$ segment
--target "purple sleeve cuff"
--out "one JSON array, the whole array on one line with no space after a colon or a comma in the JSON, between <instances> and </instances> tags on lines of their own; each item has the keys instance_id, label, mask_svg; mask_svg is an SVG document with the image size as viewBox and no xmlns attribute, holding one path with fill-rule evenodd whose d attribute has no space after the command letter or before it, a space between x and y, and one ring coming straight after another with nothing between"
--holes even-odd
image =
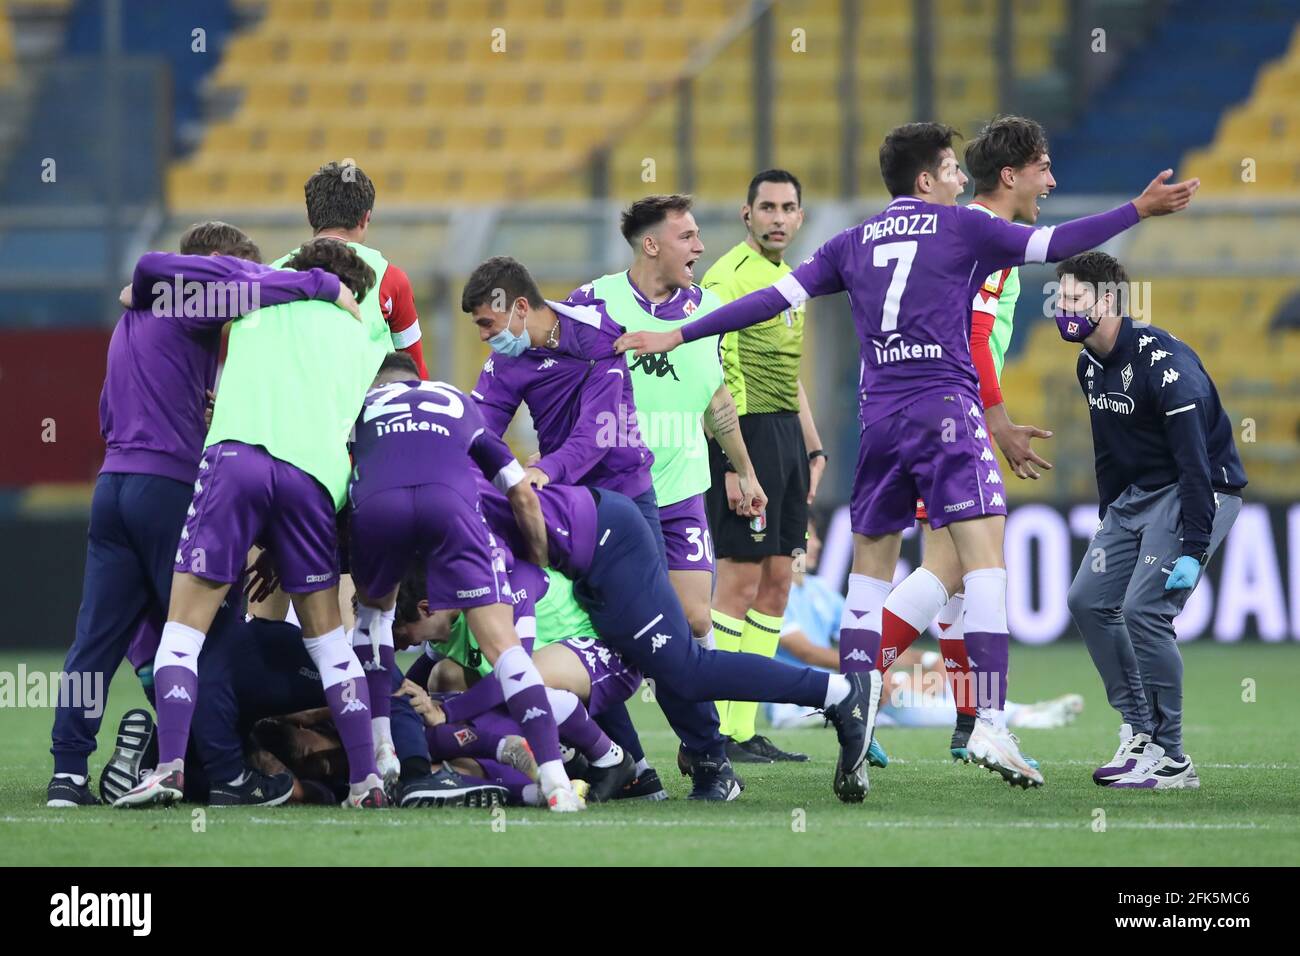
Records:
<instances>
[{"instance_id":1,"label":"purple sleeve cuff","mask_svg":"<svg viewBox=\"0 0 1300 956\"><path fill-rule=\"evenodd\" d=\"M792 305L781 291L773 286L758 290L717 308L702 318L682 326L681 331L683 342L688 342L741 329L769 319Z\"/></svg>"}]
</instances>

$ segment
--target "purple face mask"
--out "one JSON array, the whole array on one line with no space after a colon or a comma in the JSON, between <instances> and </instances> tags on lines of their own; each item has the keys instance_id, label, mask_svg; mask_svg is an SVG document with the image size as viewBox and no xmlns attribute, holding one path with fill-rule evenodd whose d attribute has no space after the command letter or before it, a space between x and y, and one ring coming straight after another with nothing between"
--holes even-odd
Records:
<instances>
[{"instance_id":1,"label":"purple face mask","mask_svg":"<svg viewBox=\"0 0 1300 956\"><path fill-rule=\"evenodd\" d=\"M1072 313L1058 308L1054 316L1062 339L1069 342L1083 342L1099 324L1083 313Z\"/></svg>"}]
</instances>

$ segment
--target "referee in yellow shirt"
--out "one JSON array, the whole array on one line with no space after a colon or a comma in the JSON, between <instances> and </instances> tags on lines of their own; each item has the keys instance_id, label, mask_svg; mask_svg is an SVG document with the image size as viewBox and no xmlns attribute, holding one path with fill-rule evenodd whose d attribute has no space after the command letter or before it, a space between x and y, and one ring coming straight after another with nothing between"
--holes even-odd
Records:
<instances>
[{"instance_id":1,"label":"referee in yellow shirt","mask_svg":"<svg viewBox=\"0 0 1300 956\"><path fill-rule=\"evenodd\" d=\"M794 554L805 547L809 508L827 461L799 378L805 313L803 307L787 309L767 321L723 337L721 347L725 384L734 398L743 435L756 475L770 498L764 515L753 519L737 516L729 502L741 499L737 478L716 442L709 441L712 482L706 501L711 531L718 561L712 615L717 649L775 656L790 587ZM720 258L705 274L700 285L727 302L774 283L792 268L784 262L784 253L803 223L800 182L790 171L772 169L758 173L750 183L742 215L747 232L745 239ZM755 731L756 703L718 702L722 734L730 738L727 751L732 762L805 761L807 755L782 751Z\"/></svg>"}]
</instances>

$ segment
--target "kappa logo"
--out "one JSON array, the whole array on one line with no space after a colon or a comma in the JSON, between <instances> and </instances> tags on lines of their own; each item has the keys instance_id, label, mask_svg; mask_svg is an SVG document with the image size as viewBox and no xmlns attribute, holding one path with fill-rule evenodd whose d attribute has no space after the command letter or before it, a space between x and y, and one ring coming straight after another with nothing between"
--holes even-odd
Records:
<instances>
[{"instance_id":1,"label":"kappa logo","mask_svg":"<svg viewBox=\"0 0 1300 956\"><path fill-rule=\"evenodd\" d=\"M362 665L364 671L373 672L383 672L386 670L379 661L373 658L371 658Z\"/></svg>"},{"instance_id":2,"label":"kappa logo","mask_svg":"<svg viewBox=\"0 0 1300 956\"><path fill-rule=\"evenodd\" d=\"M958 662L950 658L944 658L944 665L946 670L952 671L961 670L961 667Z\"/></svg>"},{"instance_id":3,"label":"kappa logo","mask_svg":"<svg viewBox=\"0 0 1300 956\"><path fill-rule=\"evenodd\" d=\"M544 371L557 365L558 364L556 360L552 358L547 358L538 366L537 371Z\"/></svg>"},{"instance_id":4,"label":"kappa logo","mask_svg":"<svg viewBox=\"0 0 1300 956\"><path fill-rule=\"evenodd\" d=\"M628 368L633 371L640 367L646 375L652 375L660 379L670 374L675 381L681 382L667 354L654 354L642 353Z\"/></svg>"},{"instance_id":5,"label":"kappa logo","mask_svg":"<svg viewBox=\"0 0 1300 956\"><path fill-rule=\"evenodd\" d=\"M985 484L1002 484L1001 479L997 469L990 469L987 474L985 480Z\"/></svg>"},{"instance_id":6,"label":"kappa logo","mask_svg":"<svg viewBox=\"0 0 1300 956\"><path fill-rule=\"evenodd\" d=\"M894 647L888 647L883 650L882 657L882 663L887 668L893 664L897 657L898 649Z\"/></svg>"},{"instance_id":7,"label":"kappa logo","mask_svg":"<svg viewBox=\"0 0 1300 956\"><path fill-rule=\"evenodd\" d=\"M1091 380L1094 376L1094 366L1089 365L1086 372L1085 377Z\"/></svg>"},{"instance_id":8,"label":"kappa logo","mask_svg":"<svg viewBox=\"0 0 1300 956\"><path fill-rule=\"evenodd\" d=\"M1003 507L1005 504L1003 497L1000 493L994 493L991 498L990 505L997 507Z\"/></svg>"},{"instance_id":9,"label":"kappa logo","mask_svg":"<svg viewBox=\"0 0 1300 956\"><path fill-rule=\"evenodd\" d=\"M670 635L660 633L656 633L651 640L652 654L665 645L670 639Z\"/></svg>"},{"instance_id":10,"label":"kappa logo","mask_svg":"<svg viewBox=\"0 0 1300 956\"><path fill-rule=\"evenodd\" d=\"M540 717L545 716L548 712L539 708L531 707L526 710L520 724L525 724L531 720Z\"/></svg>"},{"instance_id":11,"label":"kappa logo","mask_svg":"<svg viewBox=\"0 0 1300 956\"><path fill-rule=\"evenodd\" d=\"M199 468L200 471L205 471L209 469L209 465L206 458L201 460Z\"/></svg>"},{"instance_id":12,"label":"kappa logo","mask_svg":"<svg viewBox=\"0 0 1300 956\"><path fill-rule=\"evenodd\" d=\"M453 735L458 745L463 748L474 742L478 739L477 735L469 726L455 731Z\"/></svg>"},{"instance_id":13,"label":"kappa logo","mask_svg":"<svg viewBox=\"0 0 1300 956\"><path fill-rule=\"evenodd\" d=\"M200 480L196 479L194 486L194 490L196 494L200 493L204 490Z\"/></svg>"},{"instance_id":14,"label":"kappa logo","mask_svg":"<svg viewBox=\"0 0 1300 956\"><path fill-rule=\"evenodd\" d=\"M1154 349L1150 358L1150 366L1154 366L1157 362L1169 357L1171 353L1162 349Z\"/></svg>"},{"instance_id":15,"label":"kappa logo","mask_svg":"<svg viewBox=\"0 0 1300 956\"><path fill-rule=\"evenodd\" d=\"M1173 382L1177 381L1180 376L1177 370L1173 369L1166 369L1163 374L1161 387L1163 388Z\"/></svg>"},{"instance_id":16,"label":"kappa logo","mask_svg":"<svg viewBox=\"0 0 1300 956\"><path fill-rule=\"evenodd\" d=\"M844 659L868 663L872 660L866 652L859 648L856 648L846 654Z\"/></svg>"},{"instance_id":17,"label":"kappa logo","mask_svg":"<svg viewBox=\"0 0 1300 956\"><path fill-rule=\"evenodd\" d=\"M972 405L969 410L969 414L974 418L978 420L982 417L980 411L976 407Z\"/></svg>"},{"instance_id":18,"label":"kappa logo","mask_svg":"<svg viewBox=\"0 0 1300 956\"><path fill-rule=\"evenodd\" d=\"M191 696L183 686L177 685L173 685L169 691L164 696L164 700L176 699L192 702Z\"/></svg>"},{"instance_id":19,"label":"kappa logo","mask_svg":"<svg viewBox=\"0 0 1300 956\"><path fill-rule=\"evenodd\" d=\"M196 516L196 512L192 504L187 508L187 517L192 518Z\"/></svg>"},{"instance_id":20,"label":"kappa logo","mask_svg":"<svg viewBox=\"0 0 1300 956\"><path fill-rule=\"evenodd\" d=\"M976 439L983 440L987 438L987 433L982 426L975 429L974 436Z\"/></svg>"},{"instance_id":21,"label":"kappa logo","mask_svg":"<svg viewBox=\"0 0 1300 956\"><path fill-rule=\"evenodd\" d=\"M1130 363L1121 371L1121 380L1123 389L1126 393L1132 381L1134 375L1131 363Z\"/></svg>"},{"instance_id":22,"label":"kappa logo","mask_svg":"<svg viewBox=\"0 0 1300 956\"><path fill-rule=\"evenodd\" d=\"M1155 341L1155 337L1148 334L1144 334L1140 336L1138 346L1139 354L1143 351L1145 347Z\"/></svg>"},{"instance_id":23,"label":"kappa logo","mask_svg":"<svg viewBox=\"0 0 1300 956\"><path fill-rule=\"evenodd\" d=\"M342 713L345 714L357 712L368 711L369 709L360 699L352 698L343 708Z\"/></svg>"},{"instance_id":24,"label":"kappa logo","mask_svg":"<svg viewBox=\"0 0 1300 956\"><path fill-rule=\"evenodd\" d=\"M986 446L983 450L979 461L993 461L994 457L991 449Z\"/></svg>"}]
</instances>

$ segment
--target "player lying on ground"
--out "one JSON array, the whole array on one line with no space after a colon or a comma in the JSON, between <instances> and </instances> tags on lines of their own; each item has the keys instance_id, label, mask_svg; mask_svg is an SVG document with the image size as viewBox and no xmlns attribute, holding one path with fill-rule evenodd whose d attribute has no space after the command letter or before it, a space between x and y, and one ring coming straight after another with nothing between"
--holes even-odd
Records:
<instances>
[{"instance_id":1,"label":"player lying on ground","mask_svg":"<svg viewBox=\"0 0 1300 956\"><path fill-rule=\"evenodd\" d=\"M546 686L551 708L556 717L560 741L584 757L589 770L582 776L591 786L590 801L651 796L656 792L637 785L636 763L593 722L612 705L625 703L641 684L642 675L594 637L595 628L574 597L572 583L559 572L544 571L516 557L510 578L515 591L516 628L524 629L521 613L533 614L536 638L523 640ZM476 723L485 714L493 714L491 725L496 738L523 732L501 700L498 682L485 679L493 672L463 614L430 611L425 594L426 583L422 574L408 574L400 591L394 636L399 648L424 644L425 654L407 670L407 681L424 690L456 694L440 703L434 720L424 714L430 725L430 753L436 759L495 755L483 751L485 736L475 737L476 752L465 751L468 741L455 733L461 724Z\"/></svg>"},{"instance_id":2,"label":"player lying on ground","mask_svg":"<svg viewBox=\"0 0 1300 956\"><path fill-rule=\"evenodd\" d=\"M215 625L205 654L199 684L200 691L187 752L184 800L219 806L270 806L288 802L339 802L348 796L347 766L317 673L296 625L257 618L244 622L232 614L225 625ZM402 775L393 793L399 807L466 805L478 806L494 798L481 781L464 780L445 768L432 766L421 722L403 698L393 705L394 736L402 764ZM135 709L122 718L116 749L100 781L105 802L114 801L157 766L157 743L151 714ZM154 703L153 663L157 637L140 636L134 641L128 655L150 701ZM319 746L322 734L332 742L326 753ZM313 781L340 786L332 789L308 786ZM310 720L284 717L310 711ZM395 687L401 675L389 674ZM269 748L278 758L264 753ZM342 774L319 772L332 769Z\"/></svg>"},{"instance_id":3,"label":"player lying on ground","mask_svg":"<svg viewBox=\"0 0 1300 956\"><path fill-rule=\"evenodd\" d=\"M257 248L242 231L219 221L191 226L181 237L180 255L152 251L140 259L122 299L125 310L110 340L104 386L100 402L100 424L107 448L92 503L83 590L74 639L63 668L68 675L100 674L106 691L137 627L146 619L164 620L170 598L173 557L190 500L207 429L203 411L215 382L223 324L255 308L311 298L357 310L352 294L334 275L316 269L300 272L263 268ZM49 806L89 805L97 802L88 784L88 758L95 748L100 719L79 708L56 707L51 748L56 766L46 794ZM183 299L173 298L176 288L185 290Z\"/></svg>"},{"instance_id":4,"label":"player lying on ground","mask_svg":"<svg viewBox=\"0 0 1300 956\"><path fill-rule=\"evenodd\" d=\"M232 583L241 576L250 547L259 540L274 553L282 589L292 595L307 649L314 661L341 736L347 747L353 788L348 801L357 806L383 806L386 799L375 767L368 695L360 665L344 634L337 599L338 566L335 516L345 499L350 466L345 439L391 340L380 315L363 310L362 321L325 303L297 302L261 310L233 327L212 424L176 555L170 606L154 669L158 697L159 767L116 803L124 807L174 802L184 794L184 755L198 692L199 655L209 628ZM319 267L338 275L362 303L373 287L374 271L348 246L328 238L306 243L287 264L297 270Z\"/></svg>"},{"instance_id":5,"label":"player lying on ground","mask_svg":"<svg viewBox=\"0 0 1300 956\"><path fill-rule=\"evenodd\" d=\"M1196 180L1168 186L1169 170L1162 171L1136 200L1105 213L1038 230L955 205L964 180L951 145L955 130L935 123L900 126L887 136L880 152L882 177L893 199L884 211L834 237L787 276L670 333L632 333L619 339L618 349L652 353L669 352L685 342L750 326L817 296L848 291L861 351L860 421L863 425L851 504L855 554L841 630L841 669L870 672L877 698L883 610L898 559L902 531L914 521L917 497L924 499L932 529L949 528L962 571L964 635L1001 647L1006 639L1006 577L1002 545L1006 511L1001 474L990 447L979 400L979 382L970 357L969 315L975 289L991 272L1028 262L1056 261L1106 241L1146 217L1184 209L1200 183ZM1021 786L1042 785L1042 773L1027 764L1007 728L992 724L986 737L983 758ZM867 785L865 773L841 768L835 787L847 799L860 799Z\"/></svg>"},{"instance_id":6,"label":"player lying on ground","mask_svg":"<svg viewBox=\"0 0 1300 956\"><path fill-rule=\"evenodd\" d=\"M414 560L424 562L429 608L464 612L499 683L506 706L524 730L538 760L542 787L552 811L567 812L583 809L563 771L555 720L548 705L544 685L514 629L508 557L481 518L475 474L480 474L508 496L510 519L523 529L524 554L546 563L546 532L534 489L504 442L486 428L476 404L449 384L421 381L410 356L393 352L384 360L355 425L352 448L354 462L349 531L352 572L358 599L358 630L369 635L374 649L362 649L375 676L394 674L392 622L400 584Z\"/></svg>"},{"instance_id":7,"label":"player lying on ground","mask_svg":"<svg viewBox=\"0 0 1300 956\"><path fill-rule=\"evenodd\" d=\"M550 565L574 580L574 595L588 613L598 637L654 683L656 698L682 742L683 767L694 779L693 799L730 800L741 790L718 732L716 709L694 707L695 702L719 699L791 702L823 710L838 732L841 753L837 763L853 773L866 757L877 696L863 674L831 675L804 668L794 668L757 655L704 650L693 638L650 531L633 502L621 494L550 483L538 492L548 537ZM513 549L525 544L505 497L485 488L481 495L487 524Z\"/></svg>"},{"instance_id":8,"label":"player lying on ground","mask_svg":"<svg viewBox=\"0 0 1300 956\"><path fill-rule=\"evenodd\" d=\"M1129 282L1125 269L1113 257L1097 252L1071 258L1057 266L1060 288L1056 320L1063 340L1084 343L1077 362L1078 382L1088 402L1094 445L1101 522L1068 593L1069 607L1105 687L1108 701L1123 717L1116 755L1093 774L1097 784L1136 789L1198 788L1200 779L1182 748L1182 662L1173 625L1211 555L1223 541L1239 513L1247 479L1235 446L1232 426L1209 375L1195 351L1165 330L1135 322L1126 311Z\"/></svg>"}]
</instances>

